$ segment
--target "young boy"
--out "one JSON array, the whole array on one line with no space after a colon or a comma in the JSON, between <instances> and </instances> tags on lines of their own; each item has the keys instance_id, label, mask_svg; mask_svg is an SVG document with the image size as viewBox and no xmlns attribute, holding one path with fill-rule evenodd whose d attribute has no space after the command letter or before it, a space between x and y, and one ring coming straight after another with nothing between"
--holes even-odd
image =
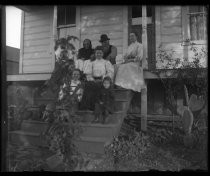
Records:
<instances>
[{"instance_id":1,"label":"young boy","mask_svg":"<svg viewBox=\"0 0 210 176\"><path fill-rule=\"evenodd\" d=\"M111 84L112 82L110 77L106 77L103 79L102 86L102 87L97 97L97 100L95 106L95 112L94 110L95 116L95 120L94 118L93 123L101 122L102 124L106 123L107 118L109 114L113 113L114 109L114 95L111 88Z\"/></svg>"}]
</instances>

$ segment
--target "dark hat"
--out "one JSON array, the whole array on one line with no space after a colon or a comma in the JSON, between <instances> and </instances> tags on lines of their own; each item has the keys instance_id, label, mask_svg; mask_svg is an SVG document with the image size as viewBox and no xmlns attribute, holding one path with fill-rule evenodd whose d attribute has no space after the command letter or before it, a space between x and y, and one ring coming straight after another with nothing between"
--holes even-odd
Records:
<instances>
[{"instance_id":1,"label":"dark hat","mask_svg":"<svg viewBox=\"0 0 210 176\"><path fill-rule=\"evenodd\" d=\"M100 38L101 38L99 42L103 42L109 40L110 40L106 34L102 34Z\"/></svg>"}]
</instances>

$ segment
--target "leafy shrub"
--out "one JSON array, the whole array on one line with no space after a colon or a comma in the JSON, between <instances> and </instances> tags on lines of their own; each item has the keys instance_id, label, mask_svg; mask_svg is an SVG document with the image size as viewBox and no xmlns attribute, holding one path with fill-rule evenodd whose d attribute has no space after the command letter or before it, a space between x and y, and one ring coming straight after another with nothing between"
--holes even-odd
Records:
<instances>
[{"instance_id":1,"label":"leafy shrub","mask_svg":"<svg viewBox=\"0 0 210 176\"><path fill-rule=\"evenodd\" d=\"M130 160L138 159L140 158L142 153L143 153L147 150L150 145L149 138L147 135L142 132L135 132L133 136L124 136L114 137L114 138L111 144L107 145L105 148L105 153L108 158L111 159L111 160L116 167L119 163Z\"/></svg>"}]
</instances>

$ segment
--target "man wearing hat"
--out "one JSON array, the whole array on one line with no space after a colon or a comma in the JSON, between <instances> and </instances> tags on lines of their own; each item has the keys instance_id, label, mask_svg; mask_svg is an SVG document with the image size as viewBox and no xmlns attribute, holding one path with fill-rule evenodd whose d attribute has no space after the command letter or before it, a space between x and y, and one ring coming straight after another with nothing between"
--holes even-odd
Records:
<instances>
[{"instance_id":1,"label":"man wearing hat","mask_svg":"<svg viewBox=\"0 0 210 176\"><path fill-rule=\"evenodd\" d=\"M110 61L112 64L116 64L116 59L115 61L117 54L117 48L114 46L109 44L109 40L110 40L106 34L102 34L100 38L101 38L99 42L102 44L103 50L103 54L104 52L103 58Z\"/></svg>"}]
</instances>

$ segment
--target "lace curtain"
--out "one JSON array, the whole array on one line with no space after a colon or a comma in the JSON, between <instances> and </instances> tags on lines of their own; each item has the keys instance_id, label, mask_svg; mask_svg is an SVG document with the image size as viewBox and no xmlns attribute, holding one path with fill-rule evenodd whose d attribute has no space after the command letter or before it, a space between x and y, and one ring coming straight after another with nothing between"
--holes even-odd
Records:
<instances>
[{"instance_id":1,"label":"lace curtain","mask_svg":"<svg viewBox=\"0 0 210 176\"><path fill-rule=\"evenodd\" d=\"M189 9L189 14L190 28L190 32L191 40L205 40L207 36L206 35L206 26L207 28L206 20L207 22L206 15L206 8L203 6L190 6Z\"/></svg>"}]
</instances>

